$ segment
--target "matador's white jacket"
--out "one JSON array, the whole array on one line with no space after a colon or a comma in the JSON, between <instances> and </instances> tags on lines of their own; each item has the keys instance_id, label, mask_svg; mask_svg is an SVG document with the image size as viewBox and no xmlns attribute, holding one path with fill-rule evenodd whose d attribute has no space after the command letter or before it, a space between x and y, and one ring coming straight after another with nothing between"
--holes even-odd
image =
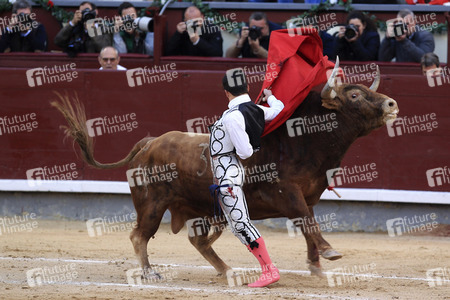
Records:
<instances>
[{"instance_id":1,"label":"matador's white jacket","mask_svg":"<svg viewBox=\"0 0 450 300\"><path fill-rule=\"evenodd\" d=\"M244 94L231 100L228 105L229 109L224 112L221 118L214 123L211 127L210 146L210 151L211 157L234 152L242 159L245 159L249 157L253 154L253 148L251 144L247 132L246 134L244 117L242 114L237 108L240 104L251 101L251 100L248 94ZM258 106L264 113L264 118L266 122L273 120L282 110L284 108L284 104L272 95L266 100L270 107L267 107L259 105Z\"/></svg>"}]
</instances>

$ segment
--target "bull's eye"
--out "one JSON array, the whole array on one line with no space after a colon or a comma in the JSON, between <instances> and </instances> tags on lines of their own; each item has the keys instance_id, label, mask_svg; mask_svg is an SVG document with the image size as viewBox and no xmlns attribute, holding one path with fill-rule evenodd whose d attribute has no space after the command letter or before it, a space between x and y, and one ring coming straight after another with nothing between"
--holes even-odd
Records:
<instances>
[{"instance_id":1,"label":"bull's eye","mask_svg":"<svg viewBox=\"0 0 450 300\"><path fill-rule=\"evenodd\" d=\"M351 96L352 99L356 99L358 96L358 94L357 93L353 93Z\"/></svg>"}]
</instances>

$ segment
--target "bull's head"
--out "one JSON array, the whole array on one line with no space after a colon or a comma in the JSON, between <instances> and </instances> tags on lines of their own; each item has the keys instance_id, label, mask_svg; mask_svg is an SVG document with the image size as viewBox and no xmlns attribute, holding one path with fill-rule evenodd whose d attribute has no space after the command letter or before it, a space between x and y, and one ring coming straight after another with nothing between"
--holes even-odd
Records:
<instances>
[{"instance_id":1,"label":"bull's head","mask_svg":"<svg viewBox=\"0 0 450 300\"><path fill-rule=\"evenodd\" d=\"M336 78L339 68L339 58L337 58L335 66L328 80L321 93L322 105L326 108L339 111L346 116L353 119L355 123L359 122L363 123L363 130L360 135L364 135L375 129L385 125L387 121L391 120L396 118L399 111L396 101L385 95L376 92L380 82L380 72L377 65L377 74L370 88L360 84L337 84Z\"/></svg>"}]
</instances>

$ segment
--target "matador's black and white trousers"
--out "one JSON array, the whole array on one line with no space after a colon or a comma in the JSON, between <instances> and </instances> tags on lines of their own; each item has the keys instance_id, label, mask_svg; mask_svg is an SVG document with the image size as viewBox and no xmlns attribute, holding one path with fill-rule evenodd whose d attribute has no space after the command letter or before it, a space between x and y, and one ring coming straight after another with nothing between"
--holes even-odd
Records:
<instances>
[{"instance_id":1,"label":"matador's black and white trousers","mask_svg":"<svg viewBox=\"0 0 450 300\"><path fill-rule=\"evenodd\" d=\"M211 162L213 174L214 184L221 186L218 191L218 196L221 207L234 235L244 244L248 245L260 237L260 233L253 225L250 220L244 193L242 188L245 180L244 168L234 152L232 146L227 139L227 134L225 129L219 120L210 128L211 132L210 143Z\"/></svg>"}]
</instances>

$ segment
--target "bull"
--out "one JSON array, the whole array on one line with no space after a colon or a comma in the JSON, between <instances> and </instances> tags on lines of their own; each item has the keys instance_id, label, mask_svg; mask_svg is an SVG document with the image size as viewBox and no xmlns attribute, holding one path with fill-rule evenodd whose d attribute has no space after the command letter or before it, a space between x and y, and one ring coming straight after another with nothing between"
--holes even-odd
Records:
<instances>
[{"instance_id":1,"label":"bull","mask_svg":"<svg viewBox=\"0 0 450 300\"><path fill-rule=\"evenodd\" d=\"M321 93L312 91L292 115L290 119L326 115L335 112L338 128L330 131L323 131L291 137L283 125L261 139L261 152L242 162L245 167L260 166L275 163L278 171L278 178L270 183L259 181L243 185L251 218L255 220L284 217L291 219L302 218L304 226L299 226L306 240L308 264L311 274L324 277L319 258L334 260L343 257L322 237L318 223L314 218L314 207L319 201L321 195L328 185L326 171L338 167L351 144L359 137L364 136L386 124L388 120L395 119L399 110L396 101L385 95L376 92L380 81L379 69L370 89L359 84L336 84L338 68L338 61ZM51 102L64 116L69 126L64 128L66 135L71 137L80 145L82 157L87 164L100 169L107 169L121 167L128 164L129 170L142 169L175 164L178 175L176 180L141 184L130 184L132 198L137 214L137 224L130 234L130 238L144 274L149 277L159 276L150 266L147 249L149 239L157 232L164 213L168 209L171 213L171 229L175 235L182 229L187 220L206 217L207 234L189 235L189 241L200 253L221 275L232 269L215 253L212 244L221 236L222 230L208 230L212 227L223 226L226 221L222 218L214 218L214 200L207 187L213 182L209 159L209 135L172 131L157 137L147 137L137 142L126 157L116 163L100 163L93 157L93 140L88 134L84 107L75 98L73 106L68 96L59 95L59 101Z\"/></svg>"}]
</instances>

